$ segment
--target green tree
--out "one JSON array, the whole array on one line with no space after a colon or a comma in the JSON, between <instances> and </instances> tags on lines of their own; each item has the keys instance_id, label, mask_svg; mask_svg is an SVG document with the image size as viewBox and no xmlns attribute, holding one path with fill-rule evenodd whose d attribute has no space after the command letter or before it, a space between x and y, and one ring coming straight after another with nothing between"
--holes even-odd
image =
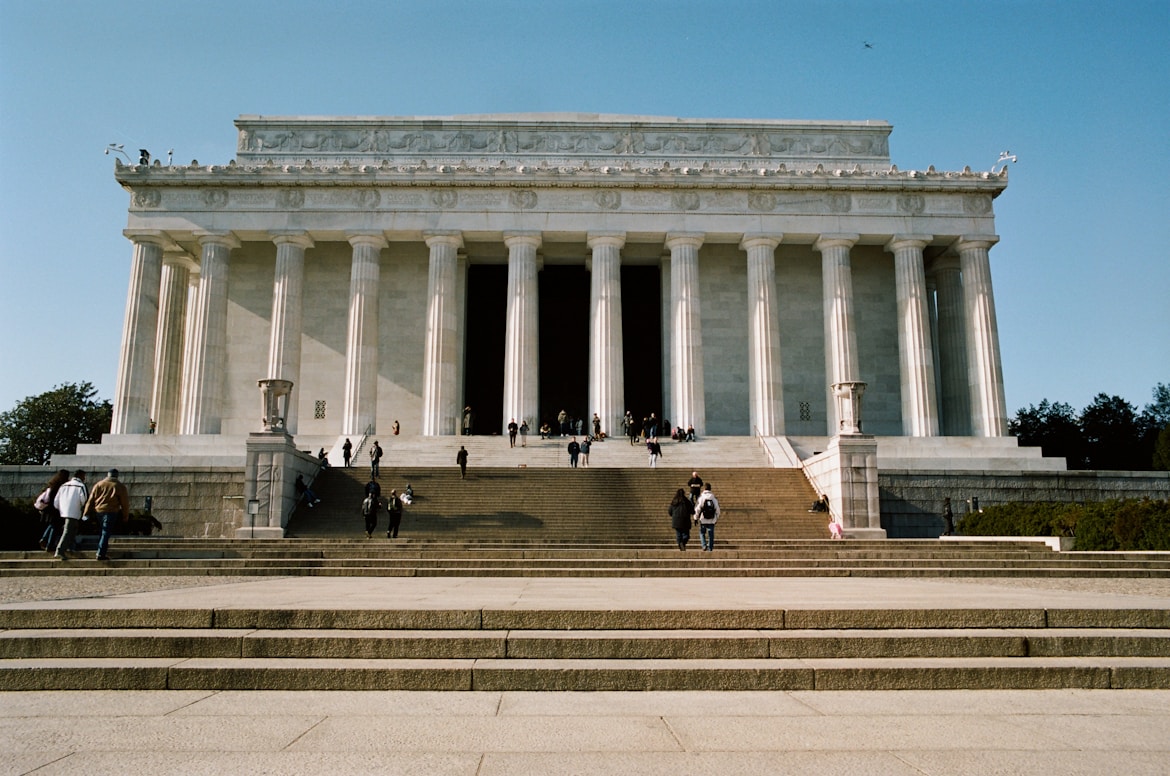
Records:
<instances>
[{"instance_id":1,"label":"green tree","mask_svg":"<svg viewBox=\"0 0 1170 776\"><path fill-rule=\"evenodd\" d=\"M1032 405L1017 411L1016 417L1009 422L1009 433L1017 437L1021 446L1041 446L1043 456L1065 458L1070 469L1084 468L1084 450L1083 439L1077 415L1071 405L1059 402L1051 403L1045 398L1038 406Z\"/></svg>"},{"instance_id":2,"label":"green tree","mask_svg":"<svg viewBox=\"0 0 1170 776\"><path fill-rule=\"evenodd\" d=\"M1143 430L1141 420L1132 404L1120 397L1101 393L1082 411L1080 424L1085 446L1087 468L1094 470L1149 470L1152 458L1143 444Z\"/></svg>"},{"instance_id":3,"label":"green tree","mask_svg":"<svg viewBox=\"0 0 1170 776\"><path fill-rule=\"evenodd\" d=\"M1170 470L1170 385L1158 383L1153 390L1153 402L1145 406L1141 418L1143 429L1143 446L1149 451L1153 470Z\"/></svg>"},{"instance_id":4,"label":"green tree","mask_svg":"<svg viewBox=\"0 0 1170 776\"><path fill-rule=\"evenodd\" d=\"M0 464L13 465L44 465L49 463L53 454L74 454L79 443L99 443L102 434L109 431L112 417L112 407L109 401L96 399L97 390L88 382L78 384L66 383L40 395L28 397L18 402L13 409L0 415Z\"/></svg>"}]
</instances>

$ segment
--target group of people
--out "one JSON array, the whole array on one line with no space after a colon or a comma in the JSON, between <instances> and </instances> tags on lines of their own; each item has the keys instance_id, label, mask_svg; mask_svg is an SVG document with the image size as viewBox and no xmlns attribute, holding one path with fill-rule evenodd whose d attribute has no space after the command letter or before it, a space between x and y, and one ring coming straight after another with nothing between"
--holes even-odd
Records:
<instances>
[{"instance_id":1,"label":"group of people","mask_svg":"<svg viewBox=\"0 0 1170 776\"><path fill-rule=\"evenodd\" d=\"M129 488L119 480L119 470L111 468L106 477L89 490L86 485L86 471L78 469L71 475L67 469L59 469L33 503L40 513L45 526L39 546L57 559L66 560L77 555L77 539L82 522L94 519L100 523L100 531L96 554L97 561L109 561L108 551L110 540L119 525L130 519Z\"/></svg>"},{"instance_id":2,"label":"group of people","mask_svg":"<svg viewBox=\"0 0 1170 776\"><path fill-rule=\"evenodd\" d=\"M671 518L671 523L676 535L676 542L680 551L684 551L690 539L691 526L699 526L702 551L713 552L715 542L715 526L721 514L721 509L710 482L705 483L695 470L687 484L687 489L679 487L667 510Z\"/></svg>"},{"instance_id":3,"label":"group of people","mask_svg":"<svg viewBox=\"0 0 1170 776\"><path fill-rule=\"evenodd\" d=\"M407 484L402 494L395 489L391 490L388 497L383 502L380 484L372 477L365 487L365 494L361 507L367 539L371 538L377 527L379 511L383 509L387 512L388 520L386 535L388 539L398 537L405 505L413 504L414 492L411 485Z\"/></svg>"}]
</instances>

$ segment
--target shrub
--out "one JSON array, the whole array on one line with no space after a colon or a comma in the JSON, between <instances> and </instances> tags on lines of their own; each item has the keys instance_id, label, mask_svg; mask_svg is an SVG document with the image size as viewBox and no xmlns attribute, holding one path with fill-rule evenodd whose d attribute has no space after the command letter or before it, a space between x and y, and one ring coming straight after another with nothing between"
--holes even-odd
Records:
<instances>
[{"instance_id":1,"label":"shrub","mask_svg":"<svg viewBox=\"0 0 1170 776\"><path fill-rule=\"evenodd\" d=\"M1077 550L1170 550L1170 500L1128 499L1088 503L1016 502L988 507L981 512L963 516L961 523L961 532L968 535L1039 536L1060 536L1075 535Z\"/></svg>"}]
</instances>

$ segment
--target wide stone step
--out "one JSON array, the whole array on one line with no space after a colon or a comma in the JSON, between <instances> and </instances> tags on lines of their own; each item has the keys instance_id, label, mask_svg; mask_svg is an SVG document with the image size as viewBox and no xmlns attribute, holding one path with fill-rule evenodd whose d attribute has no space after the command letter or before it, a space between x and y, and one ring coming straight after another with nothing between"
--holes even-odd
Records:
<instances>
[{"instance_id":1,"label":"wide stone step","mask_svg":"<svg viewBox=\"0 0 1170 776\"><path fill-rule=\"evenodd\" d=\"M946 689L1165 689L1170 687L1170 658L1085 657L1067 658L984 657L980 658L742 659L623 660L457 659L167 658L71 658L0 660L0 684L9 690L89 690L102 689L171 690L351 690L550 691Z\"/></svg>"},{"instance_id":2,"label":"wide stone step","mask_svg":"<svg viewBox=\"0 0 1170 776\"><path fill-rule=\"evenodd\" d=\"M66 629L14 630L0 635L0 659L81 658L334 658L357 659L703 659L991 657L1170 657L1170 631L1131 629L1046 629L738 630L626 630L564 631L449 630L163 629Z\"/></svg>"}]
</instances>

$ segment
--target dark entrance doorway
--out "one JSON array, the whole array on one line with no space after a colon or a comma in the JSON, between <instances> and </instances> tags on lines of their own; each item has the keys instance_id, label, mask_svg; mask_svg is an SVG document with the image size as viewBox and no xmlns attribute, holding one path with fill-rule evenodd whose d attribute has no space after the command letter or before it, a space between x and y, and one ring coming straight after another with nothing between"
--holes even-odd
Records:
<instances>
[{"instance_id":1,"label":"dark entrance doorway","mask_svg":"<svg viewBox=\"0 0 1170 776\"><path fill-rule=\"evenodd\" d=\"M537 427L545 420L555 427L557 415L564 409L572 418L581 417L587 425L592 412L588 406L589 358L589 319L590 275L582 265L546 265L539 275L540 302L539 307L540 417L529 421Z\"/></svg>"},{"instance_id":2,"label":"dark entrance doorway","mask_svg":"<svg viewBox=\"0 0 1170 776\"><path fill-rule=\"evenodd\" d=\"M468 267L465 329L464 380L463 392L465 404L472 407L475 415L474 432L480 434L500 433L502 426L507 284L507 265L472 264Z\"/></svg>"},{"instance_id":3,"label":"dark entrance doorway","mask_svg":"<svg viewBox=\"0 0 1170 776\"><path fill-rule=\"evenodd\" d=\"M663 415L662 401L663 389L662 377L661 269L654 265L625 265L621 267L625 409L631 411L638 422L653 411L660 419Z\"/></svg>"}]
</instances>

